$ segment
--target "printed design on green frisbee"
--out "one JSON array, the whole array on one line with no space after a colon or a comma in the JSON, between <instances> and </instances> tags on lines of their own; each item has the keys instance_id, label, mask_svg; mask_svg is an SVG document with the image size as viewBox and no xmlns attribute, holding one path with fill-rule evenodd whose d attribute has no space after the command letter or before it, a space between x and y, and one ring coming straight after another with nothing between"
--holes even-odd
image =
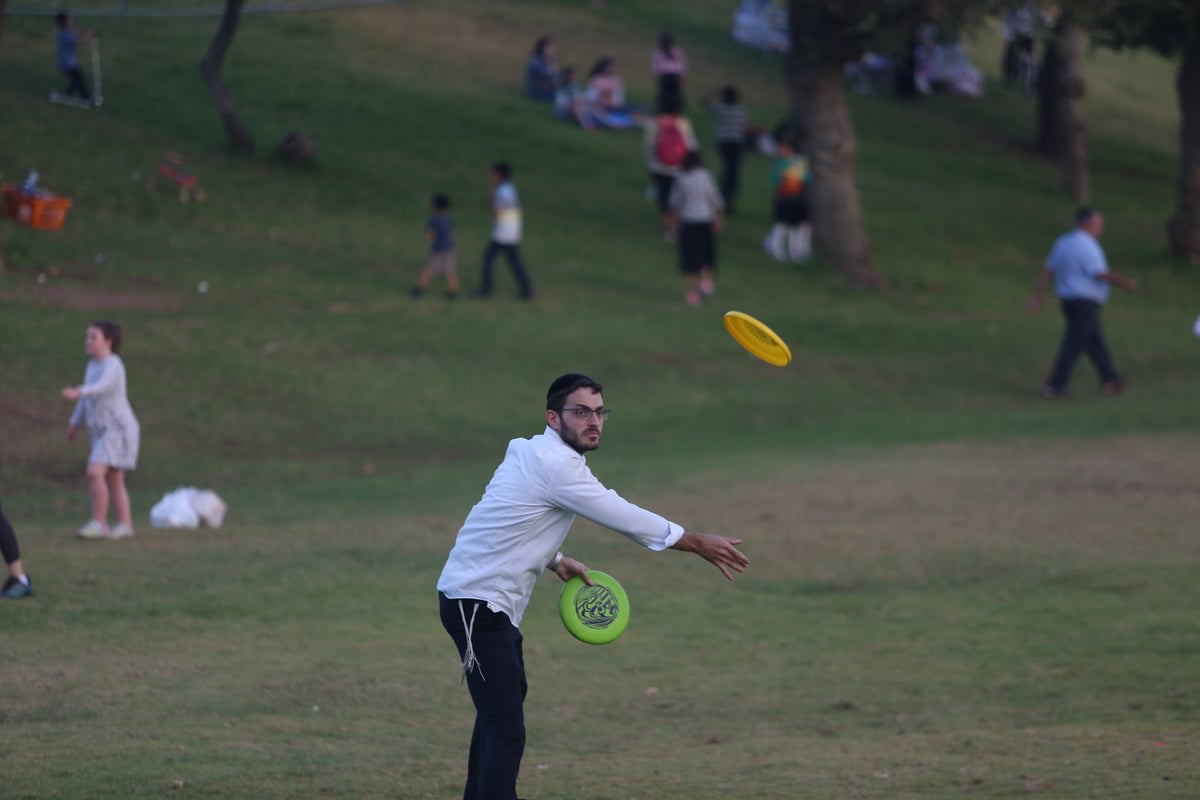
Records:
<instances>
[{"instance_id":1,"label":"printed design on green frisbee","mask_svg":"<svg viewBox=\"0 0 1200 800\"><path fill-rule=\"evenodd\" d=\"M587 585L581 575L572 576L563 586L559 600L559 615L566 630L579 641L592 645L607 644L617 639L628 626L631 615L629 598L620 583L606 573L590 569L587 574L592 585Z\"/></svg>"},{"instance_id":2,"label":"printed design on green frisbee","mask_svg":"<svg viewBox=\"0 0 1200 800\"><path fill-rule=\"evenodd\" d=\"M590 628L601 629L609 627L617 619L620 612L620 603L614 592L606 586L598 585L588 587L585 583L576 594L574 600L575 613L582 623Z\"/></svg>"}]
</instances>

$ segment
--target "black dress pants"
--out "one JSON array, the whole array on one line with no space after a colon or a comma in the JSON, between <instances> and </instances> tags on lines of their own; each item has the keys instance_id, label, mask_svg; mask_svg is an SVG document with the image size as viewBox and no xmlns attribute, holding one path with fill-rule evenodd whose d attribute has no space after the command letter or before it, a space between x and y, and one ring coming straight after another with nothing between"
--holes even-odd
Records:
<instances>
[{"instance_id":1,"label":"black dress pants","mask_svg":"<svg viewBox=\"0 0 1200 800\"><path fill-rule=\"evenodd\" d=\"M439 593L440 613L442 624L456 644L461 658L466 661L469 651L475 659L465 674L466 682L477 713L471 740L468 761L468 774L463 796L464 800L516 800L516 784L526 739L523 710L527 687L523 655L523 637L505 614L491 611L483 601L472 599L452 600Z\"/></svg>"}]
</instances>

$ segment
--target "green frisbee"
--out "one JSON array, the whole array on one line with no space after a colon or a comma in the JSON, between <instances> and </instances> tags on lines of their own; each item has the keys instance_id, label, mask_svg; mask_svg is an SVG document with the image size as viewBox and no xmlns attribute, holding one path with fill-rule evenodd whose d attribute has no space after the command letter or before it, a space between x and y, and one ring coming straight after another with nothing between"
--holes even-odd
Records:
<instances>
[{"instance_id":1,"label":"green frisbee","mask_svg":"<svg viewBox=\"0 0 1200 800\"><path fill-rule=\"evenodd\" d=\"M622 634L630 621L630 607L626 592L616 580L604 572L589 570L588 575L594 585L587 586L580 575L573 577L564 584L560 596L559 610L561 619L568 632L583 643L601 645L612 642Z\"/></svg>"}]
</instances>

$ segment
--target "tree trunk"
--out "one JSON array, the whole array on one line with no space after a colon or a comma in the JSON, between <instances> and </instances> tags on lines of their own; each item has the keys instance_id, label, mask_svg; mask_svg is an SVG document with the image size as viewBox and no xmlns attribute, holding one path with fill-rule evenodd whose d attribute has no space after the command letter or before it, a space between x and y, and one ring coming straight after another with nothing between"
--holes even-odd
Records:
<instances>
[{"instance_id":1,"label":"tree trunk","mask_svg":"<svg viewBox=\"0 0 1200 800\"><path fill-rule=\"evenodd\" d=\"M1062 150L1059 156L1060 182L1078 205L1086 205L1090 199L1090 184L1088 164L1089 141L1083 106L1085 87L1082 72L1083 51L1086 45L1086 35L1081 27L1064 14L1065 20L1061 34L1064 58L1059 78L1061 100L1059 106L1060 120L1059 129L1063 139Z\"/></svg>"},{"instance_id":2,"label":"tree trunk","mask_svg":"<svg viewBox=\"0 0 1200 800\"><path fill-rule=\"evenodd\" d=\"M200 70L216 102L219 115L235 153L246 155L253 155L254 151L253 141L237 116L232 99L223 82L221 75L221 68L224 57L235 36L240 17L240 11L246 0L225 0L225 8L220 24L205 56L200 64Z\"/></svg>"},{"instance_id":3,"label":"tree trunk","mask_svg":"<svg viewBox=\"0 0 1200 800\"><path fill-rule=\"evenodd\" d=\"M1062 186L1079 205L1087 204L1090 196L1090 184L1088 168L1088 134L1083 111L1084 83L1082 75L1082 56L1086 41L1086 34L1068 13L1062 13L1056 23L1053 37L1047 45L1039 78L1036 144L1038 150L1056 159Z\"/></svg>"},{"instance_id":4,"label":"tree trunk","mask_svg":"<svg viewBox=\"0 0 1200 800\"><path fill-rule=\"evenodd\" d=\"M1177 87L1181 116L1181 147L1177 202L1175 210L1167 225L1168 238L1172 252L1177 256L1188 257L1195 263L1200 264L1200 39L1194 38L1184 53L1177 80Z\"/></svg>"},{"instance_id":5,"label":"tree trunk","mask_svg":"<svg viewBox=\"0 0 1200 800\"><path fill-rule=\"evenodd\" d=\"M786 66L788 87L793 110L792 117L804 138L804 151L810 162L812 182L807 190L815 240L822 251L834 264L853 287L878 288L884 283L874 267L855 178L856 138L845 101L841 63L836 58L825 58L818 64L799 56L791 56Z\"/></svg>"},{"instance_id":6,"label":"tree trunk","mask_svg":"<svg viewBox=\"0 0 1200 800\"><path fill-rule=\"evenodd\" d=\"M1062 138L1058 131L1059 116L1057 112L1059 75L1062 67L1059 39L1056 35L1047 40L1038 74L1035 134L1035 148L1045 155L1056 158L1059 154L1058 149Z\"/></svg>"}]
</instances>

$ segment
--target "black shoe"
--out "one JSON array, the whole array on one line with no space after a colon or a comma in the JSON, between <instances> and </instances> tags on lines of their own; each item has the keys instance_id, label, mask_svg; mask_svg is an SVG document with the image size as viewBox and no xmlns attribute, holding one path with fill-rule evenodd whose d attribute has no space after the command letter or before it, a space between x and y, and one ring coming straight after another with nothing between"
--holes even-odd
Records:
<instances>
[{"instance_id":1,"label":"black shoe","mask_svg":"<svg viewBox=\"0 0 1200 800\"><path fill-rule=\"evenodd\" d=\"M423 295L425 291L422 287L418 286L414 286L410 291L410 295L415 298L419 298Z\"/></svg>"},{"instance_id":2,"label":"black shoe","mask_svg":"<svg viewBox=\"0 0 1200 800\"><path fill-rule=\"evenodd\" d=\"M15 577L10 576L3 586L0 590L0 598L5 599L18 599L30 597L34 595L31 578L25 577L30 582L27 584Z\"/></svg>"},{"instance_id":3,"label":"black shoe","mask_svg":"<svg viewBox=\"0 0 1200 800\"><path fill-rule=\"evenodd\" d=\"M444 294L445 299L450 300L458 299L458 292L454 291L446 291Z\"/></svg>"},{"instance_id":4,"label":"black shoe","mask_svg":"<svg viewBox=\"0 0 1200 800\"><path fill-rule=\"evenodd\" d=\"M534 292L532 290L518 294L519 298L524 301L528 301L534 299Z\"/></svg>"}]
</instances>

